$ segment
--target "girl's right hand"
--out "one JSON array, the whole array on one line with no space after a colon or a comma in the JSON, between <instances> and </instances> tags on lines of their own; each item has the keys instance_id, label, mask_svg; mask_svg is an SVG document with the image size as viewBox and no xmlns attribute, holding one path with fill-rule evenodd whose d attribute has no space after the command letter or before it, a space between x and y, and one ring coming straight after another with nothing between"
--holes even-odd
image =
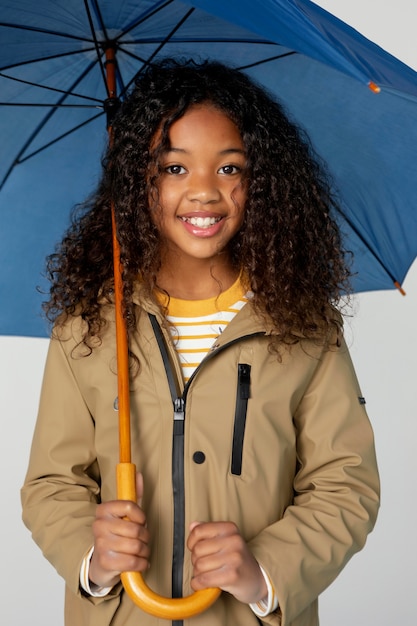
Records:
<instances>
[{"instance_id":1,"label":"girl's right hand","mask_svg":"<svg viewBox=\"0 0 417 626\"><path fill-rule=\"evenodd\" d=\"M119 581L121 572L130 571L144 572L149 566L149 533L146 527L146 517L139 505L133 502L121 500L115 500L98 505L95 520L93 524L94 544L94 551L90 562L89 577L91 582L100 587L112 587ZM138 502L141 503L143 491L143 479L142 474L138 473L136 482Z\"/></svg>"}]
</instances>

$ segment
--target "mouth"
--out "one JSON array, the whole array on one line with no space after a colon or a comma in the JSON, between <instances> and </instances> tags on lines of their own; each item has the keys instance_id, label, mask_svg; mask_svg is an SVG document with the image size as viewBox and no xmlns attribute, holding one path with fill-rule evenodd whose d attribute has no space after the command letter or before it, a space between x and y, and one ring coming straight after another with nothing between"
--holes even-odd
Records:
<instances>
[{"instance_id":1,"label":"mouth","mask_svg":"<svg viewBox=\"0 0 417 626\"><path fill-rule=\"evenodd\" d=\"M211 216L203 217L199 216L197 217L180 217L180 220L195 227L202 229L211 227L218 223L223 217L215 217Z\"/></svg>"}]
</instances>

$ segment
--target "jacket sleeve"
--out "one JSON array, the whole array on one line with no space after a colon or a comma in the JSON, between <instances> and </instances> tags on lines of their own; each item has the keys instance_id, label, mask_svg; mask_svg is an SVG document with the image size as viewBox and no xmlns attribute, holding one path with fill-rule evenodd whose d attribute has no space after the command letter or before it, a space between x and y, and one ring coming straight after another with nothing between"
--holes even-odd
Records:
<instances>
[{"instance_id":1,"label":"jacket sleeve","mask_svg":"<svg viewBox=\"0 0 417 626\"><path fill-rule=\"evenodd\" d=\"M256 558L268 573L274 585L279 602L279 616L273 614L263 619L265 623L286 625L292 623L334 580L355 552L362 548L375 523L379 504L379 482L372 429L365 411L364 403L346 345L338 349L330 349L324 352L294 415L294 424L297 435L297 472L294 479L294 499L281 520L267 528L251 541L251 548Z\"/></svg>"},{"instance_id":2,"label":"jacket sleeve","mask_svg":"<svg viewBox=\"0 0 417 626\"><path fill-rule=\"evenodd\" d=\"M23 521L32 532L34 540L74 593L79 593L79 583L80 569L83 558L93 544L92 525L100 492L99 473L94 444L94 422L81 394L61 342L53 339L50 344L45 369L37 421L34 434L28 470L22 491Z\"/></svg>"}]
</instances>

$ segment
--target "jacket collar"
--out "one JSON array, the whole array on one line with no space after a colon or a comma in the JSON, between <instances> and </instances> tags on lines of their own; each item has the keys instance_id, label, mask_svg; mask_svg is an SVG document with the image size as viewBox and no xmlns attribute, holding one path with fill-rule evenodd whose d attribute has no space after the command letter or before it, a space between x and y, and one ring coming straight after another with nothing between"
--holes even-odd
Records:
<instances>
[{"instance_id":1,"label":"jacket collar","mask_svg":"<svg viewBox=\"0 0 417 626\"><path fill-rule=\"evenodd\" d=\"M220 347L225 344L243 337L255 334L260 334L269 335L274 332L271 325L268 327L264 320L256 314L250 300L236 315L216 341L216 346ZM134 303L148 313L155 315L162 326L164 319L158 304L151 299L146 292L145 288L138 282L134 290L132 299Z\"/></svg>"}]
</instances>

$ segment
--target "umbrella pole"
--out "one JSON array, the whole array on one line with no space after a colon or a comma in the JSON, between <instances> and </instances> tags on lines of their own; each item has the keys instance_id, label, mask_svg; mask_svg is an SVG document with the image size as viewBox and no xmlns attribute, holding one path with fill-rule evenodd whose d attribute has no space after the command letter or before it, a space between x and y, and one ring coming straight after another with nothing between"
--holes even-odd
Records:
<instances>
[{"instance_id":1,"label":"umbrella pole","mask_svg":"<svg viewBox=\"0 0 417 626\"><path fill-rule=\"evenodd\" d=\"M120 257L120 246L118 241L114 202L111 204L114 278L114 286L118 387L119 441L119 463L116 468L117 476L117 497L123 500L137 501L136 486L136 467L131 462L129 363L128 336L123 297L123 269ZM195 592L188 596L174 599L161 596L152 591L146 584L140 572L122 572L121 577L124 588L133 602L143 610L157 617L172 620L183 620L203 612L219 597L221 590L216 588L210 588ZM117 108L118 104L116 78L116 59L114 47L108 47L105 52L106 56L106 76L108 92L106 107L108 114L108 129L110 146L113 140L110 116Z\"/></svg>"},{"instance_id":2,"label":"umbrella pole","mask_svg":"<svg viewBox=\"0 0 417 626\"><path fill-rule=\"evenodd\" d=\"M128 337L123 298L123 269L120 258L120 247L118 239L114 205L112 200L111 207L113 256L115 313L118 385L119 446L119 464L117 468L118 497L122 499L128 499L136 502L136 468L131 462L130 406L129 387L129 364ZM106 75L108 95L105 105L107 116L107 124L110 146L113 140L112 129L112 116L118 105L115 65L116 61L114 48L110 47L106 49Z\"/></svg>"},{"instance_id":3,"label":"umbrella pole","mask_svg":"<svg viewBox=\"0 0 417 626\"><path fill-rule=\"evenodd\" d=\"M118 381L118 403L119 425L119 457L120 463L131 464L130 416L129 387L129 361L126 320L124 314L123 300L122 267L120 261L120 250L116 234L116 228L113 205L112 207L113 251L114 275L114 287L116 326L117 363Z\"/></svg>"}]
</instances>

